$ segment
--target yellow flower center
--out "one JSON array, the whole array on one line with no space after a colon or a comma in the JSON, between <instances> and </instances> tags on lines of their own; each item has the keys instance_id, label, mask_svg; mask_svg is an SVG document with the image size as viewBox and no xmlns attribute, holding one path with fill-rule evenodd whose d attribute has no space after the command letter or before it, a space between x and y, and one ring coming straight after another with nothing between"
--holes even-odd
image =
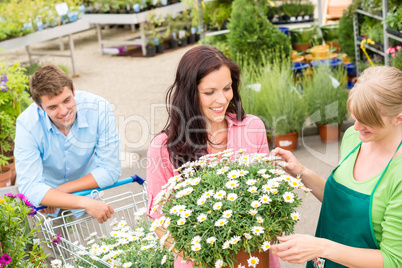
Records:
<instances>
[{"instance_id":1,"label":"yellow flower center","mask_svg":"<svg viewBox=\"0 0 402 268\"><path fill-rule=\"evenodd\" d=\"M256 264L256 262L253 258L253 260L251 260L251 264Z\"/></svg>"}]
</instances>

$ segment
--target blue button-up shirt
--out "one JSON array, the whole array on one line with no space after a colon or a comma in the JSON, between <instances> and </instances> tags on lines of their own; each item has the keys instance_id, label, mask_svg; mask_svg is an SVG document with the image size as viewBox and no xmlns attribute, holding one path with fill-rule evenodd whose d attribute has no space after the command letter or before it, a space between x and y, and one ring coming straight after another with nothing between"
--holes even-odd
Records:
<instances>
[{"instance_id":1,"label":"blue button-up shirt","mask_svg":"<svg viewBox=\"0 0 402 268\"><path fill-rule=\"evenodd\" d=\"M34 205L38 207L49 188L55 188L64 183L75 180L91 173L101 188L111 185L119 179L121 172L119 135L116 129L116 121L109 103L103 98L87 92L75 91L75 99L77 106L77 117L67 137L52 123L47 114L34 103L29 106L17 119L14 156L16 160L17 184L20 192L27 196Z\"/></svg>"}]
</instances>

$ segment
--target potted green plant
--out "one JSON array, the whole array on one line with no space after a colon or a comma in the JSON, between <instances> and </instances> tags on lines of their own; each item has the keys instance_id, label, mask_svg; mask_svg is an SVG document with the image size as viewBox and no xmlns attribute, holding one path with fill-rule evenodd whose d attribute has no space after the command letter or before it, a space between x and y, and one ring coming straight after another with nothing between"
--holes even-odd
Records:
<instances>
[{"instance_id":1,"label":"potted green plant","mask_svg":"<svg viewBox=\"0 0 402 268\"><path fill-rule=\"evenodd\" d=\"M320 27L321 30L326 44L337 49L341 48L340 47L338 42L339 38L339 24L329 24Z\"/></svg>"},{"instance_id":2,"label":"potted green plant","mask_svg":"<svg viewBox=\"0 0 402 268\"><path fill-rule=\"evenodd\" d=\"M15 125L18 115L29 105L29 94L25 91L28 87L28 78L25 74L25 69L20 67L19 63L17 63L12 66L7 66L4 62L0 62L0 168L8 165L13 153L12 151L15 132ZM7 169L11 172L10 179L15 181L15 169L13 169L13 163L10 163L10 165Z\"/></svg>"},{"instance_id":3,"label":"potted green plant","mask_svg":"<svg viewBox=\"0 0 402 268\"><path fill-rule=\"evenodd\" d=\"M315 27L306 27L302 28L298 28L290 29L290 33L293 49L297 50L298 51L305 51L311 47L311 41L316 31Z\"/></svg>"},{"instance_id":4,"label":"potted green plant","mask_svg":"<svg viewBox=\"0 0 402 268\"><path fill-rule=\"evenodd\" d=\"M346 118L348 113L346 105L348 94L346 87L347 75L343 67L332 68L327 64L323 63L314 67L314 73L311 79L305 79L303 83L304 95L308 104L308 114L310 115L310 119L318 126L321 139L324 142L336 142L340 137L340 128L342 123ZM325 134L329 131L328 135Z\"/></svg>"},{"instance_id":5,"label":"potted green plant","mask_svg":"<svg viewBox=\"0 0 402 268\"><path fill-rule=\"evenodd\" d=\"M387 26L387 31L390 33L400 37L402 37L402 24L401 26L402 18L402 6L395 6L393 9L388 12L386 17L385 18L385 22L388 27Z\"/></svg>"},{"instance_id":6,"label":"potted green plant","mask_svg":"<svg viewBox=\"0 0 402 268\"><path fill-rule=\"evenodd\" d=\"M286 3L281 5L281 8L284 14L290 18L288 19L292 22L294 22L298 19L297 18L301 13L302 9L300 4L290 3Z\"/></svg>"},{"instance_id":7,"label":"potted green plant","mask_svg":"<svg viewBox=\"0 0 402 268\"><path fill-rule=\"evenodd\" d=\"M394 47L389 47L386 51L386 53L390 55L390 58L391 66L393 66L397 68L402 69L402 46L396 46Z\"/></svg>"},{"instance_id":8,"label":"potted green plant","mask_svg":"<svg viewBox=\"0 0 402 268\"><path fill-rule=\"evenodd\" d=\"M235 152L229 149L220 153L202 156L198 161L186 163L178 168L179 175L170 178L168 183L162 187L162 191L154 199L152 213L164 215L153 223L154 229L163 228L168 231L160 242L168 241L177 252L181 252L184 257L194 261L196 267L269 267L269 258L268 249L278 235L292 233L300 215L296 210L302 201L298 187L308 193L308 189L302 184L300 179L288 176L280 166L275 165L276 157L269 157L265 154L246 154L241 150Z\"/></svg>"},{"instance_id":9,"label":"potted green plant","mask_svg":"<svg viewBox=\"0 0 402 268\"><path fill-rule=\"evenodd\" d=\"M46 256L40 245L43 242L36 238L36 233L39 232L39 222L34 224L33 228L30 228L28 224L27 217L32 217L36 212L32 208L33 205L28 201L24 195L20 194L15 195L10 193L8 193L0 197L0 258L2 267L12 268L27 267L40 267L45 266L45 262Z\"/></svg>"},{"instance_id":10,"label":"potted green plant","mask_svg":"<svg viewBox=\"0 0 402 268\"><path fill-rule=\"evenodd\" d=\"M301 130L306 118L307 110L306 103L302 94L301 87L295 83L295 77L291 69L291 65L289 60L280 60L276 59L272 64L268 64L265 68L256 68L256 66L248 66L244 71L244 77L248 77L245 83L252 84L259 84L261 88L257 91L251 87L242 87L242 97L246 113L247 112L253 113L258 116L264 121L269 132L275 139L276 146L290 150L295 150L297 147L298 134ZM248 109L253 106L252 110Z\"/></svg>"}]
</instances>

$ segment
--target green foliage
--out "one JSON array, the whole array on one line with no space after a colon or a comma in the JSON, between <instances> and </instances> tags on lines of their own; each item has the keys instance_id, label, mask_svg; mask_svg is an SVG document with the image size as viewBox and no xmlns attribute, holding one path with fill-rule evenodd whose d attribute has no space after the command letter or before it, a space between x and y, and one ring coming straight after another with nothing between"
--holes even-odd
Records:
<instances>
[{"instance_id":1,"label":"green foliage","mask_svg":"<svg viewBox=\"0 0 402 268\"><path fill-rule=\"evenodd\" d=\"M295 17L302 13L302 6L298 4L288 3L290 4L283 4L280 6L284 14L288 16L289 17Z\"/></svg>"},{"instance_id":2,"label":"green foliage","mask_svg":"<svg viewBox=\"0 0 402 268\"><path fill-rule=\"evenodd\" d=\"M402 69L402 46L398 46L394 47L389 47L391 48L387 49L387 53L391 54L390 55L390 59L391 65L397 68Z\"/></svg>"},{"instance_id":3,"label":"green foliage","mask_svg":"<svg viewBox=\"0 0 402 268\"><path fill-rule=\"evenodd\" d=\"M33 32L39 30L38 21L42 22L43 28L51 27L59 25L61 23L61 19L56 12L55 5L61 2L57 0L9 0L9 1L0 1L0 16L3 20L0 21L0 40L13 38L28 34ZM78 7L81 3L81 0L65 0L68 6L70 11L78 11ZM62 19L68 20L68 16Z\"/></svg>"},{"instance_id":4,"label":"green foliage","mask_svg":"<svg viewBox=\"0 0 402 268\"><path fill-rule=\"evenodd\" d=\"M377 14L377 13L382 11L382 0L364 0L359 2L361 2L362 9L367 12L373 14Z\"/></svg>"},{"instance_id":5,"label":"green foliage","mask_svg":"<svg viewBox=\"0 0 402 268\"><path fill-rule=\"evenodd\" d=\"M377 20L369 17L365 17L365 19L361 27L361 34L368 37L370 39L377 43L384 43L383 27L380 21Z\"/></svg>"},{"instance_id":6,"label":"green foliage","mask_svg":"<svg viewBox=\"0 0 402 268\"><path fill-rule=\"evenodd\" d=\"M386 18L385 17L385 22L388 27L393 30L402 30L402 6L395 6L393 9L388 12Z\"/></svg>"},{"instance_id":7,"label":"green foliage","mask_svg":"<svg viewBox=\"0 0 402 268\"><path fill-rule=\"evenodd\" d=\"M306 103L303 97L300 86L295 82L295 78L290 66L289 60L282 60L282 62L277 59L273 63L261 68L255 65L251 65L246 68L243 67L243 85L241 93L244 108L247 113L252 113L259 116L265 123L270 132L274 134L284 134L295 131L300 132L306 118L307 110ZM251 84L261 84L261 89L259 93L247 86Z\"/></svg>"},{"instance_id":8,"label":"green foliage","mask_svg":"<svg viewBox=\"0 0 402 268\"><path fill-rule=\"evenodd\" d=\"M230 54L229 47L227 39L228 34L220 34L222 35L217 35L209 36L205 37L204 42L204 44L214 46L223 53L226 57L230 58Z\"/></svg>"},{"instance_id":9,"label":"green foliage","mask_svg":"<svg viewBox=\"0 0 402 268\"><path fill-rule=\"evenodd\" d=\"M231 15L232 9L232 4L233 3L229 2L212 1L205 4L205 8L204 17L210 26L210 27L214 27L218 29L220 31L225 21L228 21Z\"/></svg>"},{"instance_id":10,"label":"green foliage","mask_svg":"<svg viewBox=\"0 0 402 268\"><path fill-rule=\"evenodd\" d=\"M339 37L338 42L340 45L342 53L343 52L347 54L349 58L353 61L355 60L355 48L353 28L353 19L351 10L350 8L346 11L344 11L343 15L340 20L339 23Z\"/></svg>"},{"instance_id":11,"label":"green foliage","mask_svg":"<svg viewBox=\"0 0 402 268\"><path fill-rule=\"evenodd\" d=\"M29 104L29 94L25 91L28 87L28 78L25 74L26 70L20 67L19 63L17 63L12 66L7 66L4 62L0 62L0 73L1 81L0 88L1 86L0 95L0 155L5 156L5 154L11 150L11 142L13 142L15 134L15 126L16 120L19 115ZM4 165L4 156L0 160L0 165Z\"/></svg>"},{"instance_id":12,"label":"green foliage","mask_svg":"<svg viewBox=\"0 0 402 268\"><path fill-rule=\"evenodd\" d=\"M263 56L272 51L278 51L287 56L290 54L290 40L286 35L282 33L268 21L264 12L262 12L261 3L251 0L236 0L233 2L231 18L228 27L230 31L228 38L230 55L232 59L236 58L239 54L251 61L261 66Z\"/></svg>"},{"instance_id":13,"label":"green foliage","mask_svg":"<svg viewBox=\"0 0 402 268\"><path fill-rule=\"evenodd\" d=\"M348 92L346 88L346 73L343 67L340 67L336 69L331 68L329 65L321 64L314 68L314 73L312 79L304 79L303 85L305 98L308 105L308 113L313 122L320 124L342 123L346 118L348 112L347 111L346 103L348 96Z\"/></svg>"},{"instance_id":14,"label":"green foliage","mask_svg":"<svg viewBox=\"0 0 402 268\"><path fill-rule=\"evenodd\" d=\"M242 250L251 254L256 251L265 251L278 235L292 233L299 216L294 214L297 207L301 204L303 192L295 189L301 189L308 192L300 180L286 175L282 168L275 169L274 159L260 154L243 154L242 149L235 153L230 149L218 154L207 155L192 163L186 163L179 169L180 175L171 178L154 200L153 212L160 206L164 216L153 223L156 228L163 226L170 233L177 251L194 260L196 267L218 267L217 263L222 262L223 266L238 267L234 260L234 255Z\"/></svg>"},{"instance_id":15,"label":"green foliage","mask_svg":"<svg viewBox=\"0 0 402 268\"><path fill-rule=\"evenodd\" d=\"M85 260L78 259L74 261L75 267L92 267L105 268L109 267L96 260L101 259L109 263L113 263L112 267L152 268L157 267L163 268L164 267L173 268L174 264L174 253L165 247L162 250L158 239L154 231L150 229L151 224L142 211L140 216L137 211L135 215L136 223L135 229L131 229L123 218L119 222L116 218L110 223L113 230L108 238L103 238L97 241L92 237L89 238L92 243L87 243L89 244L85 250L92 255L86 254L82 256Z\"/></svg>"},{"instance_id":16,"label":"green foliage","mask_svg":"<svg viewBox=\"0 0 402 268\"><path fill-rule=\"evenodd\" d=\"M27 215L32 215L31 213L30 202L21 193L16 196L7 193L3 198L0 198L0 240L2 248L4 254L9 254L13 261L6 268L35 267L45 266L45 255L42 249L39 245L42 242L35 243L31 246L33 239L36 238L36 233L39 232L39 221L30 229L27 223Z\"/></svg>"}]
</instances>

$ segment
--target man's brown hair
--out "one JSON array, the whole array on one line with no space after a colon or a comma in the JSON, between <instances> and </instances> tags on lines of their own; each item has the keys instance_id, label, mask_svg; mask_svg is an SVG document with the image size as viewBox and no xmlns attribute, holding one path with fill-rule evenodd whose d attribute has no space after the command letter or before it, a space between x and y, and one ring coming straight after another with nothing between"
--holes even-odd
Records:
<instances>
[{"instance_id":1,"label":"man's brown hair","mask_svg":"<svg viewBox=\"0 0 402 268\"><path fill-rule=\"evenodd\" d=\"M52 98L58 95L63 91L64 87L68 87L73 92L73 82L61 69L54 65L46 65L39 68L32 76L30 80L30 91L33 99L39 106L41 103L41 97L46 96Z\"/></svg>"}]
</instances>

